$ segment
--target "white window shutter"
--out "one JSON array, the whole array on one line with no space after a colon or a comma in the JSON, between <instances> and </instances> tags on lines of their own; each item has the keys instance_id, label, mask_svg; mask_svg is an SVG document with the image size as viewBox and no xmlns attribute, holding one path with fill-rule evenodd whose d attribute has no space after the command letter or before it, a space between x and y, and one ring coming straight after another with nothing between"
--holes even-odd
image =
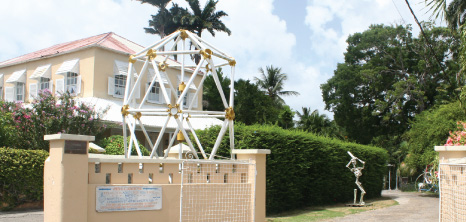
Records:
<instances>
[{"instance_id":1,"label":"white window shutter","mask_svg":"<svg viewBox=\"0 0 466 222\"><path fill-rule=\"evenodd\" d=\"M77 95L81 93L81 85L82 79L80 75L77 76L77 80L76 95Z\"/></svg>"},{"instance_id":2,"label":"white window shutter","mask_svg":"<svg viewBox=\"0 0 466 222\"><path fill-rule=\"evenodd\" d=\"M55 94L61 94L65 91L64 84L64 79L57 79L56 81L56 85Z\"/></svg>"},{"instance_id":3,"label":"white window shutter","mask_svg":"<svg viewBox=\"0 0 466 222\"><path fill-rule=\"evenodd\" d=\"M115 79L112 77L108 77L108 95L112 95L113 96L115 92Z\"/></svg>"},{"instance_id":4,"label":"white window shutter","mask_svg":"<svg viewBox=\"0 0 466 222\"><path fill-rule=\"evenodd\" d=\"M167 92L167 94L169 99L168 103L166 100L165 102L165 97L164 97L162 92L160 93L160 97L163 99L159 100L163 102L162 103L170 104L171 102L171 90L168 89L170 88L166 88Z\"/></svg>"},{"instance_id":5,"label":"white window shutter","mask_svg":"<svg viewBox=\"0 0 466 222\"><path fill-rule=\"evenodd\" d=\"M140 93L141 95L140 90L140 85L142 84L139 83L135 85L135 97L136 99L140 99Z\"/></svg>"},{"instance_id":6,"label":"white window shutter","mask_svg":"<svg viewBox=\"0 0 466 222\"><path fill-rule=\"evenodd\" d=\"M30 84L29 85L29 101L32 101L36 96L37 98L38 86L37 88L37 83L32 83Z\"/></svg>"},{"instance_id":7,"label":"white window shutter","mask_svg":"<svg viewBox=\"0 0 466 222\"><path fill-rule=\"evenodd\" d=\"M52 80L50 81L49 82L49 89L47 89L51 92L53 92L53 80Z\"/></svg>"},{"instance_id":8,"label":"white window shutter","mask_svg":"<svg viewBox=\"0 0 466 222\"><path fill-rule=\"evenodd\" d=\"M196 95L194 94L196 93L190 93L191 96L190 101L190 103L192 99L196 96L196 98L192 101L193 105L192 106L193 108L197 108L198 106L198 99Z\"/></svg>"},{"instance_id":9,"label":"white window shutter","mask_svg":"<svg viewBox=\"0 0 466 222\"><path fill-rule=\"evenodd\" d=\"M13 87L5 87L5 100L9 102L14 102L15 100L14 101L15 93L15 88Z\"/></svg>"}]
</instances>

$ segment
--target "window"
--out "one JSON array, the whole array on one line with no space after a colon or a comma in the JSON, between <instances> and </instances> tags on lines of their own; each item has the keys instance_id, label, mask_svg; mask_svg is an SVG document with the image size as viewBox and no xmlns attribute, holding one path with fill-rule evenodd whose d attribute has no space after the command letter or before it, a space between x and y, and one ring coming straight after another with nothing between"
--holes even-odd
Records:
<instances>
[{"instance_id":1,"label":"window","mask_svg":"<svg viewBox=\"0 0 466 222\"><path fill-rule=\"evenodd\" d=\"M41 77L39 81L39 89L42 90L46 89L50 89L50 79L48 78Z\"/></svg>"},{"instance_id":2,"label":"window","mask_svg":"<svg viewBox=\"0 0 466 222\"><path fill-rule=\"evenodd\" d=\"M65 90L71 94L75 94L77 93L78 79L78 74L73 72L67 72L66 75L66 79Z\"/></svg>"},{"instance_id":3,"label":"window","mask_svg":"<svg viewBox=\"0 0 466 222\"><path fill-rule=\"evenodd\" d=\"M75 96L81 93L81 77L79 74L79 59L72 59L74 60L69 60L64 62L55 73L57 75L63 75L64 78L57 78L56 81L55 88L55 92L56 94L60 94L64 92L68 92L74 96ZM49 76L40 76L46 78ZM51 84L50 87L52 87Z\"/></svg>"},{"instance_id":4,"label":"window","mask_svg":"<svg viewBox=\"0 0 466 222\"><path fill-rule=\"evenodd\" d=\"M160 86L158 82L155 82L151 89L149 90L148 101L153 102L161 103L161 101L164 101L160 98L162 97L160 89ZM150 85L150 83L147 84Z\"/></svg>"},{"instance_id":5,"label":"window","mask_svg":"<svg viewBox=\"0 0 466 222\"><path fill-rule=\"evenodd\" d=\"M21 82L17 82L16 85L16 101L24 101L24 83Z\"/></svg>"},{"instance_id":6,"label":"window","mask_svg":"<svg viewBox=\"0 0 466 222\"><path fill-rule=\"evenodd\" d=\"M189 92L187 93L186 93L183 99L183 107L188 107L188 96ZM181 93L181 91L177 90L178 94L178 98L180 97Z\"/></svg>"},{"instance_id":7,"label":"window","mask_svg":"<svg viewBox=\"0 0 466 222\"><path fill-rule=\"evenodd\" d=\"M114 94L112 94L116 97L123 97L125 92L126 82L126 75L115 75L114 82Z\"/></svg>"}]
</instances>

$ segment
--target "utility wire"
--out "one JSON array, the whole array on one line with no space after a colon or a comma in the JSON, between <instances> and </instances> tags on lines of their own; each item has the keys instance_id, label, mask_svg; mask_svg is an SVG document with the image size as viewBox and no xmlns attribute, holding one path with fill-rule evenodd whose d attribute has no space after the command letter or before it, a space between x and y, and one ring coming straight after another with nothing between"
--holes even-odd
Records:
<instances>
[{"instance_id":1,"label":"utility wire","mask_svg":"<svg viewBox=\"0 0 466 222\"><path fill-rule=\"evenodd\" d=\"M403 22L403 24L406 24L406 22L400 12L397 6L394 1L395 0L392 0L392 2L396 9Z\"/></svg>"},{"instance_id":2,"label":"utility wire","mask_svg":"<svg viewBox=\"0 0 466 222\"><path fill-rule=\"evenodd\" d=\"M409 0L405 0L406 3L409 9L415 20L415 21L419 27L421 32L424 37L425 42L433 56L439 65L443 72L444 73L446 74L446 71L444 67L436 55L434 50L430 41L430 39L428 39L424 31L422 26L417 18L408 1ZM447 78L448 82L451 84L452 84L449 78Z\"/></svg>"}]
</instances>

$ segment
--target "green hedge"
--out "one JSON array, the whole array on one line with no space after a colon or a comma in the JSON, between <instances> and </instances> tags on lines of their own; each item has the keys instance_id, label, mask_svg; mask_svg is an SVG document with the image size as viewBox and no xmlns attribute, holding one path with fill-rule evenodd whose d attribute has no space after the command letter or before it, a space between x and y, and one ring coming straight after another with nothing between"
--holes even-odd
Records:
<instances>
[{"instance_id":1,"label":"green hedge","mask_svg":"<svg viewBox=\"0 0 466 222\"><path fill-rule=\"evenodd\" d=\"M4 209L10 209L23 203L42 200L43 196L43 179L44 163L49 154L48 152L40 150L25 150L6 148L0 148L0 206Z\"/></svg>"},{"instance_id":2,"label":"green hedge","mask_svg":"<svg viewBox=\"0 0 466 222\"><path fill-rule=\"evenodd\" d=\"M254 126L235 125L235 143L236 149L271 149L271 154L267 156L267 215L315 205L352 201L353 197L353 190L357 189L354 174L345 166L351 159L346 151L351 151L354 155L365 161L366 165L360 180L367 193L365 198L380 197L383 185L383 176L386 172L386 165L388 157L387 152L380 148L356 144L319 136L313 134L300 131L285 130L275 126L254 125ZM209 153L214 144L220 128L219 126L196 132ZM229 157L228 135L226 135L217 154L225 157Z\"/></svg>"},{"instance_id":3,"label":"green hedge","mask_svg":"<svg viewBox=\"0 0 466 222\"><path fill-rule=\"evenodd\" d=\"M124 155L124 137L120 135L114 135L107 138L101 139L98 143L99 146L105 149L105 153L103 154L112 155ZM148 156L150 155L150 151L146 148L138 141L139 146L143 156ZM137 155L137 152L135 147L133 143L132 151L131 149L131 155ZM127 141L129 145L130 139L130 137L127 137Z\"/></svg>"}]
</instances>

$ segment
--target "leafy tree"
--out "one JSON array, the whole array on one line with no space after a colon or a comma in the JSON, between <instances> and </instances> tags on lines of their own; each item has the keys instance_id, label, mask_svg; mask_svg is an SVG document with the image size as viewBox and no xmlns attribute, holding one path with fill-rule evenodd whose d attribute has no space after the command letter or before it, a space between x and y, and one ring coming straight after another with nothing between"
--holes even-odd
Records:
<instances>
[{"instance_id":1,"label":"leafy tree","mask_svg":"<svg viewBox=\"0 0 466 222\"><path fill-rule=\"evenodd\" d=\"M292 110L288 105L284 105L282 109L279 114L278 119L278 124L281 128L285 129L289 129L294 128L294 125L293 118L295 114Z\"/></svg>"},{"instance_id":2,"label":"leafy tree","mask_svg":"<svg viewBox=\"0 0 466 222\"><path fill-rule=\"evenodd\" d=\"M225 108L221 98L216 84L212 75L210 74L205 78L203 85L203 109L205 110L216 111L225 110ZM218 78L226 99L228 100L230 93L229 87L231 82L229 78L223 75L222 67L217 69Z\"/></svg>"},{"instance_id":3,"label":"leafy tree","mask_svg":"<svg viewBox=\"0 0 466 222\"><path fill-rule=\"evenodd\" d=\"M458 37L446 28L436 27L424 24L426 35L431 39L436 39L434 47L438 57L446 68L442 69L438 64L425 46L422 37L416 38L412 36L410 26L396 26L374 25L362 33L355 33L347 38L348 46L345 56L345 63L338 64L333 77L321 86L327 109L334 112L334 119L338 125L343 127L348 134L349 138L363 144L370 144L375 137L383 136L387 139L392 139L400 135L408 128L409 122L417 114L431 107L435 104L450 100L456 93L457 84L455 78L459 68L456 60L459 44ZM388 143L377 141L377 143L392 146Z\"/></svg>"},{"instance_id":4,"label":"leafy tree","mask_svg":"<svg viewBox=\"0 0 466 222\"><path fill-rule=\"evenodd\" d=\"M259 71L261 74L260 78L256 77L254 79L257 85L264 91L267 96L271 97L273 101L275 101L279 104L284 104L284 100L280 96L292 96L299 95L299 93L295 91L284 91L283 89L285 82L287 79L287 74L283 73L282 72L281 68L276 67L270 66L266 66L266 70L259 68Z\"/></svg>"},{"instance_id":5,"label":"leafy tree","mask_svg":"<svg viewBox=\"0 0 466 222\"><path fill-rule=\"evenodd\" d=\"M459 102L454 102L448 104L437 106L423 112L416 116L411 127L403 136L408 144L408 155L405 161L409 166L419 169L423 169L427 164L431 163L437 154L434 150L434 146L439 146L445 144L447 140L450 131L455 130L457 121L462 121L466 120L466 116L463 110L460 106Z\"/></svg>"},{"instance_id":6,"label":"leafy tree","mask_svg":"<svg viewBox=\"0 0 466 222\"><path fill-rule=\"evenodd\" d=\"M278 120L278 118L281 107L277 107L273 100L262 92L256 84L252 83L248 80L239 79L235 84L235 107L236 121L240 121L247 125L251 125L256 123L263 124L269 123L270 124L275 124Z\"/></svg>"}]
</instances>

